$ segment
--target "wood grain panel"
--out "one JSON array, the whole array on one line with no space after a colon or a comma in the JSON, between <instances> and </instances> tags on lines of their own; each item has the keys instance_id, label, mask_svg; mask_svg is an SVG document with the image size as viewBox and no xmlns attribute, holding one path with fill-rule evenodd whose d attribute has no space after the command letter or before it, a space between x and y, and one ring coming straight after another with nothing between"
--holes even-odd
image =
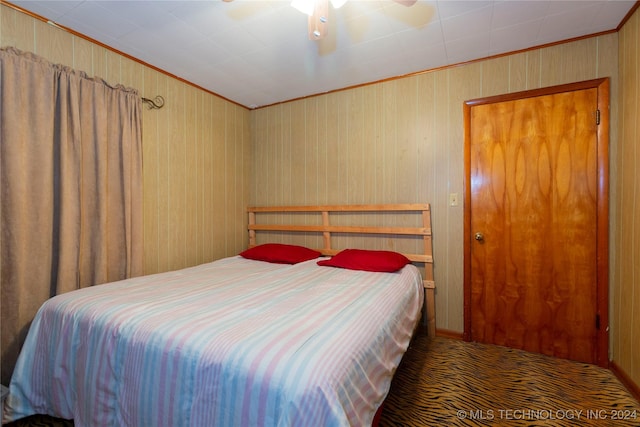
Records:
<instances>
[{"instance_id":1,"label":"wood grain panel","mask_svg":"<svg viewBox=\"0 0 640 427\"><path fill-rule=\"evenodd\" d=\"M597 264L596 209L597 205L596 134L595 112L597 104L597 88L517 100L472 106L470 147L471 163L471 233L482 232L484 239L471 245L471 314L472 339L590 363L596 363Z\"/></svg>"},{"instance_id":2,"label":"wood grain panel","mask_svg":"<svg viewBox=\"0 0 640 427\"><path fill-rule=\"evenodd\" d=\"M527 85L528 53L525 52L509 56L509 80L509 92L523 91L529 89Z\"/></svg>"},{"instance_id":3,"label":"wood grain panel","mask_svg":"<svg viewBox=\"0 0 640 427\"><path fill-rule=\"evenodd\" d=\"M195 204L194 221L194 229L196 244L193 256L195 264L200 264L204 262L205 241L208 240L206 236L206 215L204 211L204 207L206 200L204 197L205 179L204 163L206 158L205 153L206 145L205 135L206 129L206 125L204 117L205 106L202 94L195 91L193 98L194 106L193 106L197 124L196 129L197 154L194 160L194 164L196 169L194 173L194 179L197 184L196 192L194 191Z\"/></svg>"},{"instance_id":4,"label":"wood grain panel","mask_svg":"<svg viewBox=\"0 0 640 427\"><path fill-rule=\"evenodd\" d=\"M397 174L396 190L393 202L399 202L410 200L414 197L415 191L414 183L416 182L418 176L416 159L418 158L416 150L417 130L413 124L418 121L416 114L418 101L417 97L416 88L417 84L416 79L403 79L397 81L396 88L396 101L397 121L396 126L397 130L396 135L396 154L395 154ZM399 167L399 165L407 165L403 167Z\"/></svg>"},{"instance_id":5,"label":"wood grain panel","mask_svg":"<svg viewBox=\"0 0 640 427\"><path fill-rule=\"evenodd\" d=\"M175 270L186 264L185 250L187 245L185 237L186 231L186 172L185 168L186 160L186 145L183 136L185 130L184 125L185 95L180 82L170 80L167 85L166 98L172 101L165 106L168 114L176 116L178 120L167 122L167 151L163 154L167 156L168 169L167 174L167 198L168 202L167 223L167 228L168 270Z\"/></svg>"},{"instance_id":6,"label":"wood grain panel","mask_svg":"<svg viewBox=\"0 0 640 427\"><path fill-rule=\"evenodd\" d=\"M414 123L408 121L401 126L411 126L419 143L417 154L400 159L386 149L399 134L387 130L397 112L386 101L393 100L398 105L403 105L396 85L377 84L358 89L364 108L358 117L368 143L355 151L361 160L367 187L358 194L353 194L337 179L344 170L339 167L345 145L337 144L340 126L351 126L348 109L342 97L329 94L296 103L294 108L307 110L304 138L296 143L304 145L306 153L316 152L315 166L306 165L287 178L298 181L313 171L317 178L314 185L308 178L306 187L289 195L289 203L344 203L360 197L367 202L410 201L431 202L433 210L435 260L438 325L445 330L462 331L462 299L448 290L462 287L458 270L462 260L462 243L459 238L447 236L448 231L463 228L456 209L448 206L448 193L462 190L454 182L460 182L463 173L458 159L463 156L459 148L461 122L459 117L450 117L450 112L461 109L460 100L450 98L450 91L462 87L458 97L469 100L482 92L480 84L498 88L507 80L511 91L523 89L521 81L526 78L526 89L541 87L541 82L575 78L560 68L547 69L547 61L542 61L549 47L518 54L509 64L509 73L484 74L483 83L458 80L468 77L445 69L409 77L417 82L418 93ZM170 109L145 111L143 117L154 115L157 129L153 131L145 124L143 144L146 155L145 162L145 272L167 271L172 256L183 256L167 247L169 237L181 224L170 221L171 201L168 196L170 183L169 128L211 127L207 138L208 168L202 190L204 215L211 228L203 260L218 258L228 253L226 239L242 240L245 234L225 229L226 203L225 191L243 187L227 187L227 177L249 180L251 204L281 204L284 181L281 158L282 152L281 134L290 130L282 128L284 109L281 105L230 116L223 99L203 92L202 122ZM594 37L593 51L569 42L564 52L563 64L586 68L590 78L606 76L618 63L618 34ZM0 9L0 43L29 51L47 43L40 28L47 25L3 5ZM246 128L250 117L252 127L239 140L252 151L251 168L226 175L224 151L229 137L225 123L237 121ZM147 96L164 95L169 104L176 101L167 96L170 76L144 68L144 85L156 79L157 87L142 88ZM106 76L116 59L103 48L94 44L91 75ZM397 193L388 171L417 168L421 171L414 186ZM83 44L80 39L57 35L64 58L85 57L86 48L74 52L74 45ZM637 58L637 13L623 30L632 60ZM488 60L480 63L492 69L503 69ZM618 90L612 92L612 111L616 106ZM624 117L635 118L639 112L626 110ZM172 174L184 172L184 165L171 168ZM626 199L624 206L628 215L633 202ZM617 128L617 115L612 115L612 129ZM631 295L625 293L620 299L628 299ZM623 368L630 369L630 363L624 363ZM84 59L77 65L87 66ZM52 27L55 34L63 31ZM184 86L175 96L181 96ZM620 90L622 96L631 96Z\"/></svg>"},{"instance_id":7,"label":"wood grain panel","mask_svg":"<svg viewBox=\"0 0 640 427\"><path fill-rule=\"evenodd\" d=\"M206 96L202 96L200 100L201 106L200 108L202 124L201 128L202 142L202 151L200 179L201 184L201 226L199 230L202 240L202 252L200 258L200 262L205 262L210 259L215 259L213 247L214 247L214 241L213 212L215 212L215 207L212 196L213 192L212 178L213 174L213 160L214 150L213 143L214 139L213 128L213 101L211 97Z\"/></svg>"},{"instance_id":8,"label":"wood grain panel","mask_svg":"<svg viewBox=\"0 0 640 427\"><path fill-rule=\"evenodd\" d=\"M482 80L481 83L482 93L478 96L491 96L509 92L510 90L511 79L496 79L495 75L510 75L512 56L505 56L486 63L482 64L481 72L480 76Z\"/></svg>"},{"instance_id":9,"label":"wood grain panel","mask_svg":"<svg viewBox=\"0 0 640 427\"><path fill-rule=\"evenodd\" d=\"M75 69L84 70L91 76L96 74L93 71L93 44L87 40L74 38L74 59L73 66ZM132 84L127 86L133 86Z\"/></svg>"},{"instance_id":10,"label":"wood grain panel","mask_svg":"<svg viewBox=\"0 0 640 427\"><path fill-rule=\"evenodd\" d=\"M636 190L634 201L636 210L640 201L640 149L638 149L638 143L640 136L640 41L640 11L636 11L632 24L631 38L635 37L635 52L633 56L636 60L628 71L629 75L633 80L631 88L628 92L625 85L625 92L629 96L635 96L636 101L634 105L635 114L630 117L635 117L635 142L636 150L634 162L635 172L635 186ZM640 222L639 215L635 214L634 234L635 236L633 252L635 256L631 261L635 268L634 275L633 304L631 325L640 325ZM632 359L630 372L635 383L635 389L640 390L640 327L636 327L631 330L626 332L631 336L631 340L634 344L631 350ZM634 137L629 141L633 143Z\"/></svg>"},{"instance_id":11,"label":"wood grain panel","mask_svg":"<svg viewBox=\"0 0 640 427\"><path fill-rule=\"evenodd\" d=\"M640 134L640 11L636 11L619 32L619 76L620 100L618 107L620 122L616 157L612 159L617 175L615 209L616 221L613 225L614 254L612 265L612 276L616 286L612 291L613 295L613 334L612 357L618 367L634 383L637 389L640 384L640 326L640 309L640 273L638 267L640 263L640 225L637 212L640 195L640 151L637 147Z\"/></svg>"},{"instance_id":12,"label":"wood grain panel","mask_svg":"<svg viewBox=\"0 0 640 427\"><path fill-rule=\"evenodd\" d=\"M318 124L317 134L318 142L318 157L317 161L319 166L318 175L322 177L319 181L320 185L317 192L317 200L321 203L329 203L329 194L335 189L330 186L327 173L331 168L331 163L334 153L329 151L329 140L327 116L327 97L321 97L316 100L318 106L316 120Z\"/></svg>"},{"instance_id":13,"label":"wood grain panel","mask_svg":"<svg viewBox=\"0 0 640 427\"><path fill-rule=\"evenodd\" d=\"M276 151L282 148L273 131L286 132L287 120L282 105L252 111L254 158L252 205L279 204L282 199L274 197L270 190L256 191L260 188L271 188L271 181L286 179L307 182L303 190L294 190L289 199L293 204L322 203L430 201L433 207L435 262L436 279L440 285L437 291L437 321L440 328L459 331L463 329L462 286L462 207L448 207L449 192L463 193L462 118L462 102L490 91L512 91L542 87L542 82L574 79L576 75L597 76L599 69L611 69L601 65L617 63L616 34L595 38L587 43L574 42L559 50L540 49L474 64L457 67L349 90L346 95L340 92L315 97L291 104L293 109L305 110L305 131L299 143L306 145L307 165L291 174L280 170L281 163L274 160ZM561 56L563 65L548 67L548 62ZM317 153L316 164L309 164L308 159L311 152ZM309 175L317 177L315 188ZM563 74L562 67L567 67L567 72Z\"/></svg>"},{"instance_id":14,"label":"wood grain panel","mask_svg":"<svg viewBox=\"0 0 640 427\"><path fill-rule=\"evenodd\" d=\"M307 130L306 112L305 107L306 102L300 101L292 103L290 119L290 132L287 133L287 143L290 154L289 162L291 163L288 181L290 185L289 194L305 194L307 186L308 177L306 172L308 166L307 162L311 160L307 155L307 149L312 149L306 145L299 142L304 140ZM294 176L299 176L303 179L290 179Z\"/></svg>"},{"instance_id":15,"label":"wood grain panel","mask_svg":"<svg viewBox=\"0 0 640 427\"><path fill-rule=\"evenodd\" d=\"M462 200L464 181L464 156L450 156L449 163L450 172L449 183L445 197L445 202L447 207L448 223L446 236L451 242L447 247L448 270L446 276L451 282L448 291L449 297L453 300L464 299L464 271L462 258L457 256L461 249L464 239L463 219L464 215L462 204L456 207L448 206L449 194L455 192L459 193L459 199ZM481 79L481 70L484 64L474 64L464 69L452 70L453 81L459 82L450 88L450 99L455 100L450 107L449 118L453 123L463 123L463 108L461 107L466 99L473 94L480 94L482 90ZM450 141L449 150L456 152L464 153L464 126L454 127L449 135ZM463 304L449 307L449 317L457 321L449 321L453 328L463 328L462 320L463 316Z\"/></svg>"},{"instance_id":16,"label":"wood grain panel","mask_svg":"<svg viewBox=\"0 0 640 427\"><path fill-rule=\"evenodd\" d=\"M158 227L158 241L155 251L157 252L158 268L158 272L161 272L170 270L170 261L169 230L171 226L169 215L170 198L169 197L169 185L170 177L169 170L170 160L168 148L170 139L169 136L169 126L170 118L173 113L171 109L167 108L156 111L158 123L156 138L151 146L157 146L157 161L154 165L157 170L157 188L151 188L145 184L144 192L153 191L157 200L157 210L151 214L156 216ZM164 76L158 76L158 93L164 94L166 100L170 99L168 95L168 79Z\"/></svg>"},{"instance_id":17,"label":"wood grain panel","mask_svg":"<svg viewBox=\"0 0 640 427\"><path fill-rule=\"evenodd\" d=\"M159 170L157 166L159 162L159 144L143 144L143 176L144 188L143 192L144 222L144 240L145 248L159 248L159 220L158 216L159 206L158 190L159 186ZM142 116L143 138L157 142L159 135L160 114L143 108ZM146 250L144 252L144 266L145 272L160 272L159 255L157 250ZM158 74L145 73L143 86L146 93L160 93L158 86ZM144 165L156 165L156 168L144 167Z\"/></svg>"},{"instance_id":18,"label":"wood grain panel","mask_svg":"<svg viewBox=\"0 0 640 427\"><path fill-rule=\"evenodd\" d=\"M184 265L194 265L198 264L198 254L199 234L197 226L198 225L199 197L199 187L201 184L198 180L198 174L197 160L201 155L198 131L200 127L199 123L198 110L196 104L198 94L195 88L188 86L184 86L184 109L183 113L185 118L182 136L184 138L185 152L185 161L183 167L185 179L185 187L183 191L185 196L184 205L190 208L184 210L185 216L185 228L184 232L185 244L184 250L185 258ZM189 126L187 123L187 117L192 120L195 126Z\"/></svg>"},{"instance_id":19,"label":"wood grain panel","mask_svg":"<svg viewBox=\"0 0 640 427\"><path fill-rule=\"evenodd\" d=\"M398 163L393 160L398 160L397 153L397 103L402 101L397 99L397 89L398 81L391 81L382 84L382 103L381 103L383 115L381 117L382 130L381 137L381 148L382 158L381 169L382 173L380 185L380 200L390 201L396 201L398 188L397 187L397 179Z\"/></svg>"},{"instance_id":20,"label":"wood grain panel","mask_svg":"<svg viewBox=\"0 0 640 427\"><path fill-rule=\"evenodd\" d=\"M51 62L72 65L73 63L73 51L67 47L73 44L73 37L72 35L60 30L56 27L40 21L35 21L35 36L36 40L35 47L35 53L46 58Z\"/></svg>"},{"instance_id":21,"label":"wood grain panel","mask_svg":"<svg viewBox=\"0 0 640 427\"><path fill-rule=\"evenodd\" d=\"M305 123L306 133L302 137L308 141L306 172L305 193L305 203L309 200L319 200L319 195L323 186L324 177L322 173L326 168L324 165L324 160L326 156L321 154L320 141L319 137L320 125L317 119L318 115L319 103L317 98L312 98L305 101Z\"/></svg>"},{"instance_id":22,"label":"wood grain panel","mask_svg":"<svg viewBox=\"0 0 640 427\"><path fill-rule=\"evenodd\" d=\"M93 46L93 66L92 75L105 79L108 74L108 60L107 49L101 46Z\"/></svg>"},{"instance_id":23,"label":"wood grain panel","mask_svg":"<svg viewBox=\"0 0 640 427\"><path fill-rule=\"evenodd\" d=\"M542 81L541 83L542 75L544 70L542 66L542 58L543 52L540 50L534 50L524 53L527 57L527 90L536 89L542 87Z\"/></svg>"},{"instance_id":24,"label":"wood grain panel","mask_svg":"<svg viewBox=\"0 0 640 427\"><path fill-rule=\"evenodd\" d=\"M345 92L340 92L329 95L327 99L326 113L327 145L327 151L334 154L331 156L332 166L330 169L331 173L327 174L328 180L328 185L327 202L332 203L336 203L340 200L349 200L347 166L350 146L349 142L346 138L345 131L346 120L344 116L346 111L345 102Z\"/></svg>"},{"instance_id":25,"label":"wood grain panel","mask_svg":"<svg viewBox=\"0 0 640 427\"><path fill-rule=\"evenodd\" d=\"M452 155L452 150L449 146L450 141L449 130L453 127L449 121L449 110L454 107L449 101L449 90L453 83L450 78L451 70L445 70L441 72L434 73L434 101L433 119L435 126L431 135L433 139L427 140L433 149L434 163L431 178L434 190L432 202L432 219L434 230L434 269L437 281L439 276L448 281L449 263L456 261L449 258L449 247L458 243L446 235L449 228L449 220L448 195L453 189L449 187L449 177L455 174L449 167L449 160ZM458 322L462 322L462 318L458 319L451 317L451 311L455 310L455 306L449 303L454 300L449 297L451 289L456 286L462 286L462 282L456 284L452 281L436 289L436 324L441 328L462 331L462 326L457 327L453 326ZM434 209L434 205L439 207Z\"/></svg>"},{"instance_id":26,"label":"wood grain panel","mask_svg":"<svg viewBox=\"0 0 640 427\"><path fill-rule=\"evenodd\" d=\"M359 117L363 149L363 153L376 149L376 121L374 123L376 111L376 88L371 86L361 88L362 115ZM364 173L362 178L364 182L365 188L360 197L353 202L357 203L364 203L365 200L375 200L377 187L376 176L376 165L369 156L363 155L362 158Z\"/></svg>"},{"instance_id":27,"label":"wood grain panel","mask_svg":"<svg viewBox=\"0 0 640 427\"><path fill-rule=\"evenodd\" d=\"M248 167L251 159L248 154L249 150L249 146L245 142L250 142L250 132L248 124L250 116L249 111L245 108L228 102L227 107L233 110L233 117L235 129L235 133L234 146L236 150L234 168L231 173L236 184L234 192L235 200L230 206L232 207L231 216L235 221L235 225L228 240L233 242L233 246L229 248L227 253L236 254L240 252L246 248L247 234L246 223L247 225L247 218L243 211L248 206L250 198L248 194L249 188L248 182L250 180Z\"/></svg>"},{"instance_id":28,"label":"wood grain panel","mask_svg":"<svg viewBox=\"0 0 640 427\"><path fill-rule=\"evenodd\" d=\"M434 145L427 143L435 128L434 119L434 110L437 106L432 102L424 102L425 99L433 101L434 85L433 73L422 79L416 79L416 91L415 136L416 146L415 150L416 170L415 194L423 194L426 200L434 200L434 192L435 192L433 175L435 170L435 166Z\"/></svg>"},{"instance_id":29,"label":"wood grain panel","mask_svg":"<svg viewBox=\"0 0 640 427\"><path fill-rule=\"evenodd\" d=\"M621 36L621 77L626 90L621 100L620 107L623 118L620 129L620 163L622 167L619 173L621 186L619 193L619 211L621 215L618 224L621 231L619 236L620 256L617 266L620 277L620 288L618 293L617 312L618 325L630 324L633 314L633 299L624 297L633 294L635 284L633 278L633 244L634 236L632 232L634 215L629 215L629 209L635 208L635 179L637 166L634 162L636 149L635 144L629 143L635 137L634 133L636 120L633 116L636 101L634 96L629 96L638 83L631 75L637 71L634 62L638 59L634 54L635 49L632 34L624 31ZM631 334L619 332L619 337L616 350L618 350L616 361L621 367L633 367L633 343Z\"/></svg>"},{"instance_id":30,"label":"wood grain panel","mask_svg":"<svg viewBox=\"0 0 640 427\"><path fill-rule=\"evenodd\" d=\"M367 169L366 165L367 161L366 156L363 155L366 149L366 144L363 138L364 132L364 116L363 99L364 91L360 88L347 92L345 97L346 105L345 130L344 138L349 144L347 167L348 187L347 189L349 196L350 203L358 204L363 202L366 198L365 196L368 192L367 184L368 180L366 174ZM364 236L350 235L345 237L350 247L361 247L367 239ZM364 215L365 218L369 216Z\"/></svg>"},{"instance_id":31,"label":"wood grain panel","mask_svg":"<svg viewBox=\"0 0 640 427\"><path fill-rule=\"evenodd\" d=\"M281 163L281 173L279 176L279 202L285 204L290 202L290 198L292 194L292 172L293 163L292 154L292 128L298 124L293 122L293 110L297 110L298 101L293 103L288 103L282 106L283 112L283 120L279 123L280 139L280 145L279 159Z\"/></svg>"},{"instance_id":32,"label":"wood grain panel","mask_svg":"<svg viewBox=\"0 0 640 427\"><path fill-rule=\"evenodd\" d=\"M386 141L380 137L383 131L384 124L383 119L385 112L380 106L384 87L383 85L377 85L367 88L366 100L370 103L367 108L368 116L364 119L371 131L371 147L367 152L367 157L368 161L372 166L372 174L370 178L372 182L372 192L370 196L372 201L380 202L383 198L383 190L382 188L383 176L382 172L384 163L384 153L383 148L386 143Z\"/></svg>"},{"instance_id":33,"label":"wood grain panel","mask_svg":"<svg viewBox=\"0 0 640 427\"><path fill-rule=\"evenodd\" d=\"M124 58L115 52L108 49L104 49L104 52L106 69L105 73L103 77L107 82L122 81L121 68L121 63Z\"/></svg>"},{"instance_id":34,"label":"wood grain panel","mask_svg":"<svg viewBox=\"0 0 640 427\"><path fill-rule=\"evenodd\" d=\"M594 59L594 55L598 53L597 38L590 38L577 41L571 44L560 44L541 50L541 65L543 69L541 76L541 87L545 87L593 79L597 77L596 73L597 69Z\"/></svg>"},{"instance_id":35,"label":"wood grain panel","mask_svg":"<svg viewBox=\"0 0 640 427\"><path fill-rule=\"evenodd\" d=\"M224 153L226 148L225 144L228 138L226 131L226 106L224 101L217 99L213 99L213 139L211 140L213 161L211 187L211 192L210 196L213 201L213 208L209 213L213 224L214 234L212 239L214 244L213 260L222 257L227 253L226 241L226 237L228 233L226 226L226 186L225 175L226 161Z\"/></svg>"},{"instance_id":36,"label":"wood grain panel","mask_svg":"<svg viewBox=\"0 0 640 427\"><path fill-rule=\"evenodd\" d=\"M34 29L35 21L30 17L15 10L0 5L0 46L12 46L24 51L35 52L35 34Z\"/></svg>"},{"instance_id":37,"label":"wood grain panel","mask_svg":"<svg viewBox=\"0 0 640 427\"><path fill-rule=\"evenodd\" d=\"M258 129L262 132L261 144L253 144L253 149L254 157L252 167L252 187L251 191L252 197L252 204L259 205L264 205L268 204L266 187L268 186L269 178L269 174L272 168L258 167L258 162L264 162L269 160L268 151L273 144L270 139L268 128L268 118L274 109L262 109L254 111L251 118L252 134L255 134Z\"/></svg>"}]
</instances>

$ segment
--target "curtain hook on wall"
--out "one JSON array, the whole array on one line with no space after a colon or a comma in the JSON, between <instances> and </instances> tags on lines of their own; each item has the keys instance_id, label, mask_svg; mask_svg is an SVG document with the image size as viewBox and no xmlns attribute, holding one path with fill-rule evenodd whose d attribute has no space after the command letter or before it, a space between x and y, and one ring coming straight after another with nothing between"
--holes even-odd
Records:
<instances>
[{"instance_id":1,"label":"curtain hook on wall","mask_svg":"<svg viewBox=\"0 0 640 427\"><path fill-rule=\"evenodd\" d=\"M142 97L141 100L148 105L148 109L159 109L163 107L165 102L164 98L162 96L158 95L153 100L146 98Z\"/></svg>"}]
</instances>

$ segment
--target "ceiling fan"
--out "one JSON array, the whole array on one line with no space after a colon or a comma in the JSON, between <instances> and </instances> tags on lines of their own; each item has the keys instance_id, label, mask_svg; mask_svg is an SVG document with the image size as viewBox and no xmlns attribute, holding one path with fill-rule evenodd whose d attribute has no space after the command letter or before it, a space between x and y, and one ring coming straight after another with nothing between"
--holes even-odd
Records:
<instances>
[{"instance_id":1,"label":"ceiling fan","mask_svg":"<svg viewBox=\"0 0 640 427\"><path fill-rule=\"evenodd\" d=\"M329 7L329 1L335 10L345 4L347 0L292 0L291 5L298 10L308 15L308 35L310 40L318 40L324 38L328 33ZM418 0L392 0L408 7L413 5Z\"/></svg>"},{"instance_id":2,"label":"ceiling fan","mask_svg":"<svg viewBox=\"0 0 640 427\"><path fill-rule=\"evenodd\" d=\"M328 33L329 11L329 2L334 9L338 9L348 1L346 0L291 0L291 6L308 16L308 35L310 40L319 40L324 38ZM417 0L392 0L395 2L403 5L409 7L415 4ZM222 0L226 2L231 2L234 0Z\"/></svg>"}]
</instances>

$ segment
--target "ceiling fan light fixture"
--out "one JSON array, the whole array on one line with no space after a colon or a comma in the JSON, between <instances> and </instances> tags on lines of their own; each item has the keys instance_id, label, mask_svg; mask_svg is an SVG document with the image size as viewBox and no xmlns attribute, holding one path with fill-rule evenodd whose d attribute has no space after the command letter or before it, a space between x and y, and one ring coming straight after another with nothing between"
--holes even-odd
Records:
<instances>
[{"instance_id":1,"label":"ceiling fan light fixture","mask_svg":"<svg viewBox=\"0 0 640 427\"><path fill-rule=\"evenodd\" d=\"M291 2L291 6L297 10L309 16L312 16L314 12L315 4L315 0L292 0Z\"/></svg>"}]
</instances>

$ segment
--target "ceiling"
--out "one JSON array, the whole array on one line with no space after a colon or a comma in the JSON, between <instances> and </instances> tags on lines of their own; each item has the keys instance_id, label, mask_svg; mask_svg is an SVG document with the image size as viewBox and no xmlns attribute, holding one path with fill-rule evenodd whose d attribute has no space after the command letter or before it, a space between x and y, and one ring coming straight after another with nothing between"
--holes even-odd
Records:
<instances>
[{"instance_id":1,"label":"ceiling","mask_svg":"<svg viewBox=\"0 0 640 427\"><path fill-rule=\"evenodd\" d=\"M104 44L248 108L253 108L509 52L615 29L634 6L635 1L613 0L588 1L500 0L419 0L410 8L390 0L350 0L338 10L329 7L328 36L320 40L308 40L307 16L291 7L289 1L248 0L222 1L77 1L10 1L15 5Z\"/></svg>"}]
</instances>

